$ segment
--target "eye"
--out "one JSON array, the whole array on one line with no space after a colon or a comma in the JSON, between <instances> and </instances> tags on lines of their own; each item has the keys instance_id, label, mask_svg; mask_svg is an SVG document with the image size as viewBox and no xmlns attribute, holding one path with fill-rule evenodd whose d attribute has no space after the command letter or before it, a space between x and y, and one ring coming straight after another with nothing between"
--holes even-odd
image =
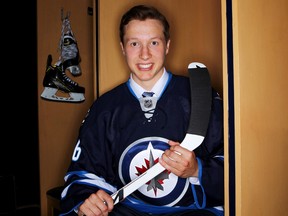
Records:
<instances>
[{"instance_id":1,"label":"eye","mask_svg":"<svg viewBox=\"0 0 288 216\"><path fill-rule=\"evenodd\" d=\"M152 41L151 44L152 46L156 46L160 43L157 41Z\"/></svg>"},{"instance_id":2,"label":"eye","mask_svg":"<svg viewBox=\"0 0 288 216\"><path fill-rule=\"evenodd\" d=\"M137 42L132 42L131 41L130 46L135 47L139 46L139 43Z\"/></svg>"}]
</instances>

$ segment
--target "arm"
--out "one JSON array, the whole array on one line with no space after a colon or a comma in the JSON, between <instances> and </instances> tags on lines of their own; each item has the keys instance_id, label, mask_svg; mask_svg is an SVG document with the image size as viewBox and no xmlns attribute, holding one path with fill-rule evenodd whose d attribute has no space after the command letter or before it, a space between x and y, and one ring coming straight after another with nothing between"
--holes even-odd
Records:
<instances>
[{"instance_id":1,"label":"arm","mask_svg":"<svg viewBox=\"0 0 288 216\"><path fill-rule=\"evenodd\" d=\"M224 201L224 174L223 151L223 130L222 101L214 91L213 94L213 102L208 130L205 138L202 144L194 151L190 151L180 146L179 142L169 141L170 149L166 150L159 162L168 170L180 177L185 178L189 178L193 193L194 199L198 205L199 208L204 208L208 206L223 205Z\"/></svg>"},{"instance_id":2,"label":"arm","mask_svg":"<svg viewBox=\"0 0 288 216\"><path fill-rule=\"evenodd\" d=\"M116 190L114 186L110 184L107 180L113 178L114 171L111 165L112 161L108 155L110 152L107 148L109 140L106 138L107 132L105 127L105 123L109 117L109 113L97 112L97 106L93 105L83 122L80 129L77 143L72 154L71 162L65 177L65 187L61 195L61 208L63 212L63 215L72 215L76 213L80 205L92 194L96 194L101 189L107 193L110 194ZM101 193L100 198L104 198ZM103 114L96 114L101 113Z\"/></svg>"},{"instance_id":3,"label":"arm","mask_svg":"<svg viewBox=\"0 0 288 216\"><path fill-rule=\"evenodd\" d=\"M203 193L206 197L206 206L215 206L224 205L224 160L223 125L223 101L216 92L213 92L213 100L211 113L209 125L206 137L204 141L201 146L197 149L195 151L198 161L200 174L199 179L201 186L194 186L199 202L202 203ZM202 191L202 186L204 190L204 193Z\"/></svg>"}]
</instances>

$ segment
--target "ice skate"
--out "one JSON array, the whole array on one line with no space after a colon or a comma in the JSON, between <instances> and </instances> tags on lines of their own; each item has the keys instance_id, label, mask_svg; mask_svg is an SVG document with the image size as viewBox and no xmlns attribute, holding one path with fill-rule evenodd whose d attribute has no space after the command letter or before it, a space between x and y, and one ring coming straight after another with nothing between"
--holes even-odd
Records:
<instances>
[{"instance_id":1,"label":"ice skate","mask_svg":"<svg viewBox=\"0 0 288 216\"><path fill-rule=\"evenodd\" d=\"M80 62L80 57L77 42L72 31L70 21L68 15L67 17L63 19L62 29L60 42L59 47L61 51L61 60L63 64L63 68L64 72L67 69L73 76L77 76L81 74L81 69L79 64Z\"/></svg>"},{"instance_id":2,"label":"ice skate","mask_svg":"<svg viewBox=\"0 0 288 216\"><path fill-rule=\"evenodd\" d=\"M61 49L61 54L64 72L67 69L73 76L77 76L81 74L81 71L79 63L80 63L80 58L78 50L77 44L74 37L73 37L71 33L64 35L63 42Z\"/></svg>"},{"instance_id":3,"label":"ice skate","mask_svg":"<svg viewBox=\"0 0 288 216\"><path fill-rule=\"evenodd\" d=\"M48 54L46 69L45 78L44 76L43 83L44 89L41 95L42 98L50 100L66 102L80 102L85 100L84 94L85 92L85 88L80 86L77 82L72 81L65 73L63 69L63 66L61 62L56 63L54 66L51 65L52 61L52 56Z\"/></svg>"}]
</instances>

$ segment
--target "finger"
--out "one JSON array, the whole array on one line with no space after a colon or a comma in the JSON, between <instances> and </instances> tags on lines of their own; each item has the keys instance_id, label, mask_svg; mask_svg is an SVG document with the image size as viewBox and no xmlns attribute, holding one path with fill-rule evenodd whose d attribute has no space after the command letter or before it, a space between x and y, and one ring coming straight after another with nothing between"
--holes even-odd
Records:
<instances>
[{"instance_id":1,"label":"finger","mask_svg":"<svg viewBox=\"0 0 288 216\"><path fill-rule=\"evenodd\" d=\"M174 142L176 141L169 140L168 143L170 146L180 145L180 143L178 142Z\"/></svg>"},{"instance_id":2,"label":"finger","mask_svg":"<svg viewBox=\"0 0 288 216\"><path fill-rule=\"evenodd\" d=\"M111 212L114 207L114 202L110 194L109 194L103 190L98 190L96 193L98 199L95 201L97 201L97 205L99 205L100 209L106 212Z\"/></svg>"},{"instance_id":3,"label":"finger","mask_svg":"<svg viewBox=\"0 0 288 216\"><path fill-rule=\"evenodd\" d=\"M108 213L109 209L108 210L108 205L107 201L106 201L101 198L100 198L98 199L97 200L96 205L99 210L104 214L104 213Z\"/></svg>"},{"instance_id":4,"label":"finger","mask_svg":"<svg viewBox=\"0 0 288 216\"><path fill-rule=\"evenodd\" d=\"M187 153L191 153L191 151L187 150L188 149L181 147L183 146L177 145L172 147L171 146L170 150L176 152L180 155L187 154Z\"/></svg>"},{"instance_id":5,"label":"finger","mask_svg":"<svg viewBox=\"0 0 288 216\"><path fill-rule=\"evenodd\" d=\"M78 212L78 216L85 216L85 215L80 209Z\"/></svg>"},{"instance_id":6,"label":"finger","mask_svg":"<svg viewBox=\"0 0 288 216\"><path fill-rule=\"evenodd\" d=\"M175 169L178 169L179 163L181 163L181 161L180 156L176 153L172 151L168 152L166 153L168 154L163 154L162 159L165 163L165 168L171 171Z\"/></svg>"},{"instance_id":7,"label":"finger","mask_svg":"<svg viewBox=\"0 0 288 216\"><path fill-rule=\"evenodd\" d=\"M177 152L169 150L168 150L163 154L162 158L165 163L163 166L168 170L179 176L179 175L183 175L180 172L186 171L185 170L189 165L189 161L181 154Z\"/></svg>"},{"instance_id":8,"label":"finger","mask_svg":"<svg viewBox=\"0 0 288 216\"><path fill-rule=\"evenodd\" d=\"M166 156L171 160L175 162L180 162L182 160L181 157L182 153L178 151L172 149L175 149L173 148L169 149L164 152L165 157ZM168 163L170 162L168 160L164 160Z\"/></svg>"},{"instance_id":9,"label":"finger","mask_svg":"<svg viewBox=\"0 0 288 216\"><path fill-rule=\"evenodd\" d=\"M91 194L89 198L85 200L85 201L82 205L80 210L88 215L92 214L93 215L102 215L104 213L108 213L108 207L103 203L103 199L101 198L96 194Z\"/></svg>"},{"instance_id":10,"label":"finger","mask_svg":"<svg viewBox=\"0 0 288 216\"><path fill-rule=\"evenodd\" d=\"M106 200L103 200L104 205L108 206L108 202L107 204Z\"/></svg>"},{"instance_id":11,"label":"finger","mask_svg":"<svg viewBox=\"0 0 288 216\"><path fill-rule=\"evenodd\" d=\"M114 207L114 202L112 198L109 194L106 193L104 194L99 195L101 200L103 201L101 202L105 205L104 206L108 208L108 211L112 211L112 210Z\"/></svg>"}]
</instances>

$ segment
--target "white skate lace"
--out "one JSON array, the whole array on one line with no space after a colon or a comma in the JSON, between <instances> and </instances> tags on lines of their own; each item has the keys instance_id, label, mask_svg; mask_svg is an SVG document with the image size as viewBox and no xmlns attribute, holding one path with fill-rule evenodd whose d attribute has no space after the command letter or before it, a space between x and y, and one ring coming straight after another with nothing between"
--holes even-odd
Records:
<instances>
[{"instance_id":1,"label":"white skate lace","mask_svg":"<svg viewBox=\"0 0 288 216\"><path fill-rule=\"evenodd\" d=\"M69 77L68 77L63 69L63 66L61 65L61 61L57 61L55 64L55 67L60 67L61 68L61 72L63 76L64 79L68 82L75 86L79 85L78 84L78 83L74 81Z\"/></svg>"},{"instance_id":2,"label":"white skate lace","mask_svg":"<svg viewBox=\"0 0 288 216\"><path fill-rule=\"evenodd\" d=\"M65 80L70 83L74 85L75 86L79 85L78 84L78 83L74 81L66 75L66 73L62 70L61 72Z\"/></svg>"}]
</instances>

